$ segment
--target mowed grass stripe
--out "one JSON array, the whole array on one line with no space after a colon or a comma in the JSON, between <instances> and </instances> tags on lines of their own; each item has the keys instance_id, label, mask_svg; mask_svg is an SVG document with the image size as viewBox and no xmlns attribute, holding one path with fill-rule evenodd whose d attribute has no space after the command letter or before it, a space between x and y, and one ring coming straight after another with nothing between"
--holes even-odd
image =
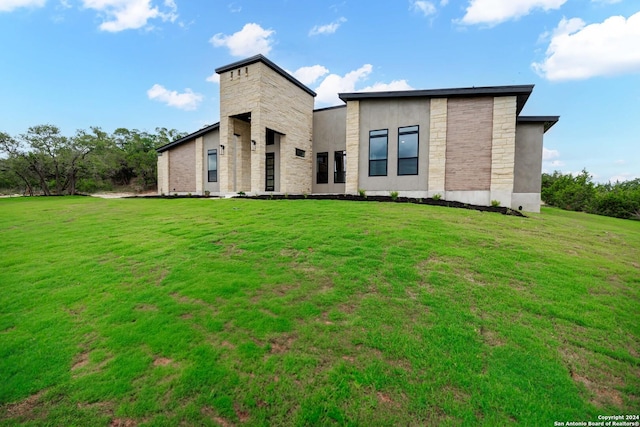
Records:
<instances>
[{"instance_id":1,"label":"mowed grass stripe","mask_svg":"<svg viewBox=\"0 0 640 427\"><path fill-rule=\"evenodd\" d=\"M439 424L444 425L549 424L556 420L595 420L598 414L632 412L640 407L640 223L550 209L526 218L437 207L402 204L304 200L109 200L80 197L0 199L0 422L9 425L27 422L38 425L131 423L141 425L234 425L301 425L333 423L355 425Z\"/></svg>"}]
</instances>

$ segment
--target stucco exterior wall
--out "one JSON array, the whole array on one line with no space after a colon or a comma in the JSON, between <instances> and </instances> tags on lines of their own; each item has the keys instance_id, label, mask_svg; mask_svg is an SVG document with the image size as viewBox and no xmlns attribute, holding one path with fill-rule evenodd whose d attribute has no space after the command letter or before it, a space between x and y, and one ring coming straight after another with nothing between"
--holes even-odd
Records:
<instances>
[{"instance_id":1,"label":"stucco exterior wall","mask_svg":"<svg viewBox=\"0 0 640 427\"><path fill-rule=\"evenodd\" d=\"M425 197L428 186L430 112L430 100L426 98L390 98L378 100L360 100L360 106L359 169L359 188L369 191L425 191ZM398 175L398 127L419 126L418 141L418 175ZM369 130L388 129L387 176L369 176Z\"/></svg>"},{"instance_id":2,"label":"stucco exterior wall","mask_svg":"<svg viewBox=\"0 0 640 427\"><path fill-rule=\"evenodd\" d=\"M515 155L515 166L514 189L514 193L527 193L540 192L541 188L542 159L544 127L544 123L519 123L516 128Z\"/></svg>"},{"instance_id":3,"label":"stucco exterior wall","mask_svg":"<svg viewBox=\"0 0 640 427\"><path fill-rule=\"evenodd\" d=\"M468 191L489 190L491 182L491 154L493 130L493 97L482 97L478 98L451 98L447 102L446 160L445 187L446 191Z\"/></svg>"},{"instance_id":4,"label":"stucco exterior wall","mask_svg":"<svg viewBox=\"0 0 640 427\"><path fill-rule=\"evenodd\" d=\"M196 160L195 140L180 145L172 149L169 158L169 189L168 193L172 193L190 192L195 194L196 190L196 172L195 168Z\"/></svg>"},{"instance_id":5,"label":"stucco exterior wall","mask_svg":"<svg viewBox=\"0 0 640 427\"><path fill-rule=\"evenodd\" d=\"M335 166L334 168L335 151L346 151L346 124L347 108L345 107L334 108L315 111L313 115L313 149L312 190L313 193L345 193L345 183L335 183L334 178ZM327 184L318 184L316 179L317 175L317 153L327 152L329 165Z\"/></svg>"},{"instance_id":6,"label":"stucco exterior wall","mask_svg":"<svg viewBox=\"0 0 640 427\"><path fill-rule=\"evenodd\" d=\"M542 158L544 127L544 123L519 123L516 127L514 182L514 188L511 203L513 209L521 209L528 212L540 212L541 197L540 193L541 189Z\"/></svg>"}]
</instances>

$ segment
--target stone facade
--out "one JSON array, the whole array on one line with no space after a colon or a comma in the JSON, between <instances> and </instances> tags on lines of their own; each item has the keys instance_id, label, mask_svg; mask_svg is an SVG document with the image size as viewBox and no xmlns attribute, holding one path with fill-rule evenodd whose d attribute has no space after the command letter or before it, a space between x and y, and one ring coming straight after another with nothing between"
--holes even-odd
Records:
<instances>
[{"instance_id":1,"label":"stone facade","mask_svg":"<svg viewBox=\"0 0 640 427\"><path fill-rule=\"evenodd\" d=\"M437 98L431 100L430 109L430 128L429 151L428 178L428 186L429 196L436 194L444 195L445 187L446 154L447 140L447 98Z\"/></svg>"},{"instance_id":2,"label":"stone facade","mask_svg":"<svg viewBox=\"0 0 640 427\"><path fill-rule=\"evenodd\" d=\"M169 160L171 151L168 150L158 154L157 167L158 180L157 178L158 186L158 194L169 194L169 175L170 177Z\"/></svg>"},{"instance_id":3,"label":"stone facade","mask_svg":"<svg viewBox=\"0 0 640 427\"><path fill-rule=\"evenodd\" d=\"M347 103L346 132L346 177L345 192L348 194L357 194L358 190L359 162L360 119L360 108L359 101L352 101Z\"/></svg>"},{"instance_id":4,"label":"stone facade","mask_svg":"<svg viewBox=\"0 0 640 427\"><path fill-rule=\"evenodd\" d=\"M265 176L266 130L270 129L280 134L279 177L280 191L294 193L311 192L311 177L309 173L312 167L313 153L312 143L313 95L292 82L268 62L259 60L255 62L240 65L233 69L224 68L220 73L220 111L221 115L220 128L220 144L225 147L225 154L221 156L220 167L221 172L220 189L221 193L230 193L240 191L259 193L265 192ZM304 151L304 156L296 155L296 149Z\"/></svg>"},{"instance_id":5,"label":"stone facade","mask_svg":"<svg viewBox=\"0 0 640 427\"><path fill-rule=\"evenodd\" d=\"M533 89L532 85L338 94L347 105L313 111L315 93L263 56L259 55L215 70L220 74L220 122L158 149L158 192L168 194L179 193L234 195L241 191L251 194L270 192L297 194L314 192L357 194L360 188L373 195L397 192L406 197L431 197L438 194L446 200L485 205L496 199L504 206L539 212L542 145L543 134L558 120L557 116L518 116ZM387 175L369 176L370 130L387 130ZM316 152L327 153L329 163L328 182L318 184L316 177ZM346 152L346 183L335 182L335 154ZM208 182L208 150L215 150L217 157L217 177ZM266 153L273 157L273 189L267 189ZM413 141L418 143L417 155L406 155L415 151Z\"/></svg>"},{"instance_id":6,"label":"stone facade","mask_svg":"<svg viewBox=\"0 0 640 427\"><path fill-rule=\"evenodd\" d=\"M196 186L196 173L194 167L196 161L195 140L181 145L172 150L169 159L169 171L170 169L169 180L168 193L182 193L195 192Z\"/></svg>"},{"instance_id":7,"label":"stone facade","mask_svg":"<svg viewBox=\"0 0 640 427\"><path fill-rule=\"evenodd\" d=\"M452 98L447 101L447 129L445 187L446 191L468 191L489 190L491 182L492 135L493 97L480 97L478 98Z\"/></svg>"},{"instance_id":8,"label":"stone facade","mask_svg":"<svg viewBox=\"0 0 640 427\"><path fill-rule=\"evenodd\" d=\"M515 148L516 132L517 101L515 96L494 97L493 114L492 143L491 152L491 180L490 184L491 196L491 200L496 200L500 201L501 205L511 207L511 197L514 187Z\"/></svg>"}]
</instances>

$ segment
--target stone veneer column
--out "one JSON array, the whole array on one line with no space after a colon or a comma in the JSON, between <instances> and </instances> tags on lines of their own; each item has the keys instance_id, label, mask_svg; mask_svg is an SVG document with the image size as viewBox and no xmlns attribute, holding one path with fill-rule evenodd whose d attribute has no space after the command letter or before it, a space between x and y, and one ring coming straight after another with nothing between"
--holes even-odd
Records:
<instances>
[{"instance_id":1,"label":"stone veneer column","mask_svg":"<svg viewBox=\"0 0 640 427\"><path fill-rule=\"evenodd\" d=\"M221 115L219 133L220 146L218 153L218 173L219 189L220 195L224 195L228 193L232 192L232 181L230 178L230 172L232 165L229 154L231 152L230 147L230 143L232 140L232 133L231 118Z\"/></svg>"},{"instance_id":2,"label":"stone veneer column","mask_svg":"<svg viewBox=\"0 0 640 427\"><path fill-rule=\"evenodd\" d=\"M360 116L359 118L360 108L359 101L347 101L346 133L346 173L345 194L357 194L359 184L358 180L359 174L359 157L360 135Z\"/></svg>"},{"instance_id":3,"label":"stone veneer column","mask_svg":"<svg viewBox=\"0 0 640 427\"><path fill-rule=\"evenodd\" d=\"M493 120L493 126L491 162L491 200L499 200L502 206L511 207L511 202L514 186L515 148L516 126L516 96L494 97Z\"/></svg>"},{"instance_id":4,"label":"stone veneer column","mask_svg":"<svg viewBox=\"0 0 640 427\"><path fill-rule=\"evenodd\" d=\"M428 191L430 197L437 193L444 197L445 187L447 127L447 98L436 98L430 100L430 119L429 142Z\"/></svg>"},{"instance_id":5,"label":"stone veneer column","mask_svg":"<svg viewBox=\"0 0 640 427\"><path fill-rule=\"evenodd\" d=\"M195 141L195 190L195 194L200 195L204 195L204 183L203 178L204 160L205 156L203 152L203 137L198 137Z\"/></svg>"},{"instance_id":6,"label":"stone veneer column","mask_svg":"<svg viewBox=\"0 0 640 427\"><path fill-rule=\"evenodd\" d=\"M157 157L158 180L158 194L169 194L169 163L170 149L161 153L161 155Z\"/></svg>"}]
</instances>

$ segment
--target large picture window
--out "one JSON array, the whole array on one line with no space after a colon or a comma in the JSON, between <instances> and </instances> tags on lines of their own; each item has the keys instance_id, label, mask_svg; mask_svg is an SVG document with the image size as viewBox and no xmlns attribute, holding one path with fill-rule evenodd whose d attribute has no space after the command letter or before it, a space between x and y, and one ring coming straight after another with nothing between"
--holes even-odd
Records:
<instances>
[{"instance_id":1,"label":"large picture window","mask_svg":"<svg viewBox=\"0 0 640 427\"><path fill-rule=\"evenodd\" d=\"M217 149L208 150L208 182L217 182Z\"/></svg>"},{"instance_id":2,"label":"large picture window","mask_svg":"<svg viewBox=\"0 0 640 427\"><path fill-rule=\"evenodd\" d=\"M385 130L378 130L370 131L369 164L369 176L387 176L388 137L388 130L384 129Z\"/></svg>"},{"instance_id":3,"label":"large picture window","mask_svg":"<svg viewBox=\"0 0 640 427\"><path fill-rule=\"evenodd\" d=\"M334 183L346 183L346 151L336 151L334 154Z\"/></svg>"},{"instance_id":4,"label":"large picture window","mask_svg":"<svg viewBox=\"0 0 640 427\"><path fill-rule=\"evenodd\" d=\"M317 153L317 184L328 184L328 152Z\"/></svg>"},{"instance_id":5,"label":"large picture window","mask_svg":"<svg viewBox=\"0 0 640 427\"><path fill-rule=\"evenodd\" d=\"M398 175L418 175L418 136L419 126L410 126L408 127L402 127L398 129Z\"/></svg>"}]
</instances>

